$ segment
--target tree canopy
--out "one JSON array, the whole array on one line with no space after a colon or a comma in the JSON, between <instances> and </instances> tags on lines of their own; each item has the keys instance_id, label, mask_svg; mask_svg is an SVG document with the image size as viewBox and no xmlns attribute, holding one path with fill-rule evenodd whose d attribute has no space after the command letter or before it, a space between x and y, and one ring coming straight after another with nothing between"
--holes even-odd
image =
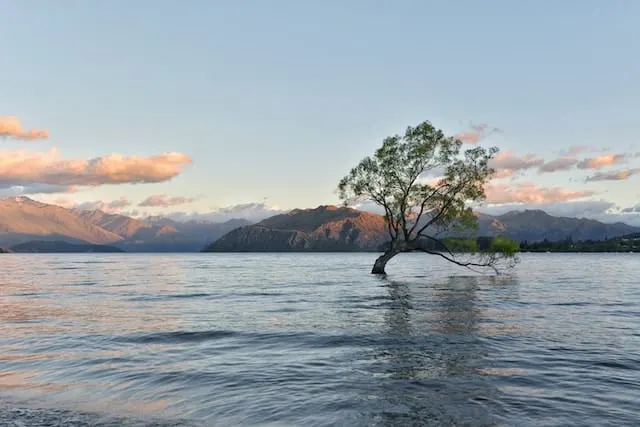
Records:
<instances>
[{"instance_id":1,"label":"tree canopy","mask_svg":"<svg viewBox=\"0 0 640 427\"><path fill-rule=\"evenodd\" d=\"M484 186L495 172L488 163L500 151L495 147L485 148L478 146L462 150L463 142L458 138L447 136L427 120L414 127L408 127L403 136L397 135L387 137L373 155L366 157L341 180L338 186L340 197L347 206L369 201L383 208L390 239L387 251L376 262L372 273L384 273L384 268L389 259L401 252L420 251L438 255L456 264L467 267L490 267L497 271L498 264L506 260L510 266L515 259L514 245L501 244L474 254L474 259L469 259L469 251L464 252L465 258L451 250L440 237L444 234L472 232L477 229L476 218L469 203L485 200ZM425 240L436 241L445 251L433 251L424 244Z\"/></svg>"}]
</instances>

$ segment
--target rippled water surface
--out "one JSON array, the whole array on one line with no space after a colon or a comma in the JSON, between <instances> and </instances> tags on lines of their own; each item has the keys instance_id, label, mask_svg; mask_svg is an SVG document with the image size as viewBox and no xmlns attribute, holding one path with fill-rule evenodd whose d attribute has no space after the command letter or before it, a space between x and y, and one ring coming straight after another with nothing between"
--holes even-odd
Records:
<instances>
[{"instance_id":1,"label":"rippled water surface","mask_svg":"<svg viewBox=\"0 0 640 427\"><path fill-rule=\"evenodd\" d=\"M359 426L462 425L637 425L640 421L640 254L524 254L513 275L497 277L479 275L420 254L399 256L390 263L387 278L368 274L375 254L240 254L146 255L126 254L38 255L1 255L0 260L0 425L191 425L220 426L262 425L295 426L332 425Z\"/></svg>"}]
</instances>

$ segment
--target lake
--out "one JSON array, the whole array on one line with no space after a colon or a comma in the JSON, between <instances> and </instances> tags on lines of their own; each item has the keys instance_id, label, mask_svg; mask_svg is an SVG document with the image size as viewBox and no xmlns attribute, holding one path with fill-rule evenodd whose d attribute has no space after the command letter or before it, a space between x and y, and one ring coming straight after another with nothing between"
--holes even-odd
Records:
<instances>
[{"instance_id":1,"label":"lake","mask_svg":"<svg viewBox=\"0 0 640 427\"><path fill-rule=\"evenodd\" d=\"M522 260L512 274L497 277L474 273L425 254L402 254L390 262L386 278L369 275L375 254L339 254L159 254L1 255L0 260L0 425L143 426L242 426L246 425L311 426L511 425L604 426L637 425L640 408L640 254L521 254Z\"/></svg>"}]
</instances>

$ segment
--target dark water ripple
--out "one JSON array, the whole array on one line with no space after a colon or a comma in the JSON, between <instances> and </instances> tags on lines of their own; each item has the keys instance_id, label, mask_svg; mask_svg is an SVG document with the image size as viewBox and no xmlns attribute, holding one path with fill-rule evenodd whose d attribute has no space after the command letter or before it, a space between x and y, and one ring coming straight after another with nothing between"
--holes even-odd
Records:
<instances>
[{"instance_id":1,"label":"dark water ripple","mask_svg":"<svg viewBox=\"0 0 640 427\"><path fill-rule=\"evenodd\" d=\"M372 254L159 255L8 255L0 258L0 425L15 426L191 426L277 425L282 426L427 426L431 425L602 426L638 425L640 406L640 256L629 254L526 254L514 275L497 277L473 275L428 257L408 255L392 262L387 278L368 275Z\"/></svg>"}]
</instances>

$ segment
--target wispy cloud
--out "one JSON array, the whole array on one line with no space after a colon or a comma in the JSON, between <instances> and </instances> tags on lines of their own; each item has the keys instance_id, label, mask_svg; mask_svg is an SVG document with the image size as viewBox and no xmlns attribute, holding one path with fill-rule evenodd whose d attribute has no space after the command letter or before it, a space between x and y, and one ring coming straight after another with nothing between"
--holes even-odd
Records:
<instances>
[{"instance_id":1,"label":"wispy cloud","mask_svg":"<svg viewBox=\"0 0 640 427\"><path fill-rule=\"evenodd\" d=\"M561 187L539 187L533 183L516 183L512 184L494 183L489 183L485 188L486 198L486 202L492 204L501 204L520 203L539 204L563 202L587 197L596 193L590 190L579 190Z\"/></svg>"},{"instance_id":2,"label":"wispy cloud","mask_svg":"<svg viewBox=\"0 0 640 427\"><path fill-rule=\"evenodd\" d=\"M270 206L263 202L250 202L248 203L239 204L223 207L217 207L207 212L175 212L165 215L168 217L179 221L198 220L204 220L214 222L224 222L233 219L244 219L253 222L257 222L269 217L279 214L288 212L288 210L281 209L276 206Z\"/></svg>"},{"instance_id":3,"label":"wispy cloud","mask_svg":"<svg viewBox=\"0 0 640 427\"><path fill-rule=\"evenodd\" d=\"M110 213L120 212L123 209L128 207L132 205L131 201L126 197L121 197L115 200L109 201L91 201L85 202L78 204L73 204L69 205L69 203L63 199L64 200L57 200L57 202L62 202L61 206L70 207L74 208L78 210L89 211L98 210Z\"/></svg>"},{"instance_id":4,"label":"wispy cloud","mask_svg":"<svg viewBox=\"0 0 640 427\"><path fill-rule=\"evenodd\" d=\"M576 155L591 149L589 146L585 145L576 145L569 147L568 151L570 155Z\"/></svg>"},{"instance_id":5,"label":"wispy cloud","mask_svg":"<svg viewBox=\"0 0 640 427\"><path fill-rule=\"evenodd\" d=\"M520 172L540 166L544 163L543 159L539 158L533 154L528 154L521 156L519 156L510 151L505 151L497 154L494 158L489 161L489 166L493 168L498 172L505 170L511 171L511 176L515 173Z\"/></svg>"},{"instance_id":6,"label":"wispy cloud","mask_svg":"<svg viewBox=\"0 0 640 427\"><path fill-rule=\"evenodd\" d=\"M572 157L562 157L557 159L547 162L539 166L538 172L543 173L549 173L563 171L567 171L574 167L579 161Z\"/></svg>"},{"instance_id":7,"label":"wispy cloud","mask_svg":"<svg viewBox=\"0 0 640 427\"><path fill-rule=\"evenodd\" d=\"M74 193L80 190L75 186L48 184L41 184L37 183L33 184L25 184L17 182L5 182L0 184L0 197L19 195L33 195L46 194L69 193Z\"/></svg>"},{"instance_id":8,"label":"wispy cloud","mask_svg":"<svg viewBox=\"0 0 640 427\"><path fill-rule=\"evenodd\" d=\"M178 175L184 167L192 162L191 158L183 153L171 152L153 156L125 156L118 154L113 154L87 160L81 159L59 159L57 149L53 148L46 152L33 152L24 150L14 151L0 151L0 183L7 182L19 182L26 185L37 183L60 185L78 185L95 186L107 184L138 183L154 183L166 181Z\"/></svg>"},{"instance_id":9,"label":"wispy cloud","mask_svg":"<svg viewBox=\"0 0 640 427\"><path fill-rule=\"evenodd\" d=\"M613 165L618 164L624 162L628 158L628 154L620 154L610 153L603 155L585 159L579 162L576 166L580 169L600 169L604 167Z\"/></svg>"},{"instance_id":10,"label":"wispy cloud","mask_svg":"<svg viewBox=\"0 0 640 427\"><path fill-rule=\"evenodd\" d=\"M579 154L583 154L588 152L593 153L605 153L611 151L611 147L598 148L592 145L578 144L580 145L573 145L565 149L557 151L556 152L563 156L575 157L579 155Z\"/></svg>"},{"instance_id":11,"label":"wispy cloud","mask_svg":"<svg viewBox=\"0 0 640 427\"><path fill-rule=\"evenodd\" d=\"M45 139L49 137L49 132L45 130L40 130L36 129L26 130L22 127L20 120L14 116L0 116L0 137L22 140L28 140Z\"/></svg>"},{"instance_id":12,"label":"wispy cloud","mask_svg":"<svg viewBox=\"0 0 640 427\"><path fill-rule=\"evenodd\" d=\"M640 173L640 168L631 168L633 169L628 169L606 172L598 172L586 178L586 182L597 181L619 181L626 180L633 175Z\"/></svg>"},{"instance_id":13,"label":"wispy cloud","mask_svg":"<svg viewBox=\"0 0 640 427\"><path fill-rule=\"evenodd\" d=\"M483 122L479 124L471 124L469 129L465 131L461 132L456 135L456 138L467 144L476 144L483 139L489 135L498 132L502 132L499 128L491 127Z\"/></svg>"},{"instance_id":14,"label":"wispy cloud","mask_svg":"<svg viewBox=\"0 0 640 427\"><path fill-rule=\"evenodd\" d=\"M153 195L147 198L138 204L139 207L166 207L179 205L191 203L195 201L195 198L190 198L178 196L170 197L164 194L160 194L156 195Z\"/></svg>"}]
</instances>

